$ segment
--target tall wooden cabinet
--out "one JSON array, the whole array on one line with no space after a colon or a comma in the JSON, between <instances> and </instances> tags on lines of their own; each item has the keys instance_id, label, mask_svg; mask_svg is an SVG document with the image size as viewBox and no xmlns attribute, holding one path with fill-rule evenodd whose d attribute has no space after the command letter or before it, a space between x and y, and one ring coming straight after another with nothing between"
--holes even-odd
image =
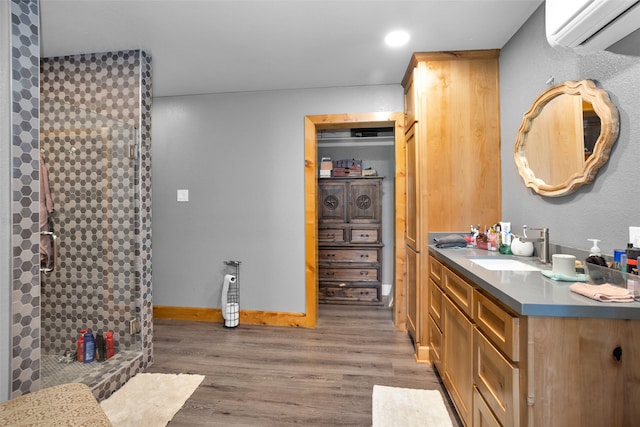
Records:
<instances>
[{"instance_id":1,"label":"tall wooden cabinet","mask_svg":"<svg viewBox=\"0 0 640 427\"><path fill-rule=\"evenodd\" d=\"M405 92L406 200L405 258L406 263L407 326L415 345L417 361L429 361L429 326L427 320L429 297L427 290L429 271L428 254L429 232L467 231L471 224L493 224L501 219L500 144L499 111L498 50L417 53L413 55L403 80Z\"/></svg>"},{"instance_id":2,"label":"tall wooden cabinet","mask_svg":"<svg viewBox=\"0 0 640 427\"><path fill-rule=\"evenodd\" d=\"M381 177L326 178L319 180L318 225L319 302L324 303L359 304L377 305L382 303L381 292L382 231L381 215L382 201Z\"/></svg>"}]
</instances>

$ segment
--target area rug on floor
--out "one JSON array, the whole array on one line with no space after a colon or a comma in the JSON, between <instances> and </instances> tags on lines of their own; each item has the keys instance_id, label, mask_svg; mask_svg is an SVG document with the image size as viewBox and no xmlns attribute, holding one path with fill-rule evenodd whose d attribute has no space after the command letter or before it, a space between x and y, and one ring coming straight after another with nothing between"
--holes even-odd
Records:
<instances>
[{"instance_id":1,"label":"area rug on floor","mask_svg":"<svg viewBox=\"0 0 640 427\"><path fill-rule=\"evenodd\" d=\"M411 389L374 385L372 401L372 415L373 427L453 427L452 422L439 390L431 390Z\"/></svg>"},{"instance_id":2,"label":"area rug on floor","mask_svg":"<svg viewBox=\"0 0 640 427\"><path fill-rule=\"evenodd\" d=\"M203 375L177 374L164 374L140 373L133 377L123 386L108 398L99 403L114 427L162 427L166 426L204 379Z\"/></svg>"}]
</instances>

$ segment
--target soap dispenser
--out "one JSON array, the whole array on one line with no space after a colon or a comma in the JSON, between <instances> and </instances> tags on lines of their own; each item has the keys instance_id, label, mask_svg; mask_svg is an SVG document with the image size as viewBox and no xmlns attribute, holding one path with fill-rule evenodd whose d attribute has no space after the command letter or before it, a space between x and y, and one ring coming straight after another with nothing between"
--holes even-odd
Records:
<instances>
[{"instance_id":1,"label":"soap dispenser","mask_svg":"<svg viewBox=\"0 0 640 427\"><path fill-rule=\"evenodd\" d=\"M593 246L590 249L589 255L585 261L586 263L593 264L606 267L608 266L606 261L601 254L601 250L598 246L599 239L586 239L592 242Z\"/></svg>"}]
</instances>

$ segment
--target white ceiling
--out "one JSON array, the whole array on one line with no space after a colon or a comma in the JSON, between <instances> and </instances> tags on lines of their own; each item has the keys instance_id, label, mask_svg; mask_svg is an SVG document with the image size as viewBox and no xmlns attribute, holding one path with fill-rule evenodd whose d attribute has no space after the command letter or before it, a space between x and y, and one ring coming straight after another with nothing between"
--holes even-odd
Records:
<instances>
[{"instance_id":1,"label":"white ceiling","mask_svg":"<svg viewBox=\"0 0 640 427\"><path fill-rule=\"evenodd\" d=\"M133 49L143 49L152 55L154 96L163 96L244 91L388 84L400 84L412 52L501 48L537 8L543 0L408 0L287 0L41 0L41 53L43 57ZM406 47L392 49L383 45L384 34L393 29L405 29L411 33L411 40Z\"/></svg>"}]
</instances>

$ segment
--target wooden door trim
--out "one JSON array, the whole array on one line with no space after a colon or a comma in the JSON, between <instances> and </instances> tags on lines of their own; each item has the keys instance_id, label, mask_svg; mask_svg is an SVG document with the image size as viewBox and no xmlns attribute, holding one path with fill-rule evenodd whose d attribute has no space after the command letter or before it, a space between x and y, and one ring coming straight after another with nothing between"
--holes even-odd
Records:
<instances>
[{"instance_id":1,"label":"wooden door trim","mask_svg":"<svg viewBox=\"0 0 640 427\"><path fill-rule=\"evenodd\" d=\"M317 221L318 166L317 161L317 131L323 129L351 128L355 125L362 127L394 127L395 141L395 218L393 309L393 318L396 329L406 330L406 301L404 257L405 195L405 158L404 135L404 112L399 112L373 113L333 114L329 115L311 115L305 117L305 263L306 317L300 326L315 327L317 323L318 311Z\"/></svg>"}]
</instances>

